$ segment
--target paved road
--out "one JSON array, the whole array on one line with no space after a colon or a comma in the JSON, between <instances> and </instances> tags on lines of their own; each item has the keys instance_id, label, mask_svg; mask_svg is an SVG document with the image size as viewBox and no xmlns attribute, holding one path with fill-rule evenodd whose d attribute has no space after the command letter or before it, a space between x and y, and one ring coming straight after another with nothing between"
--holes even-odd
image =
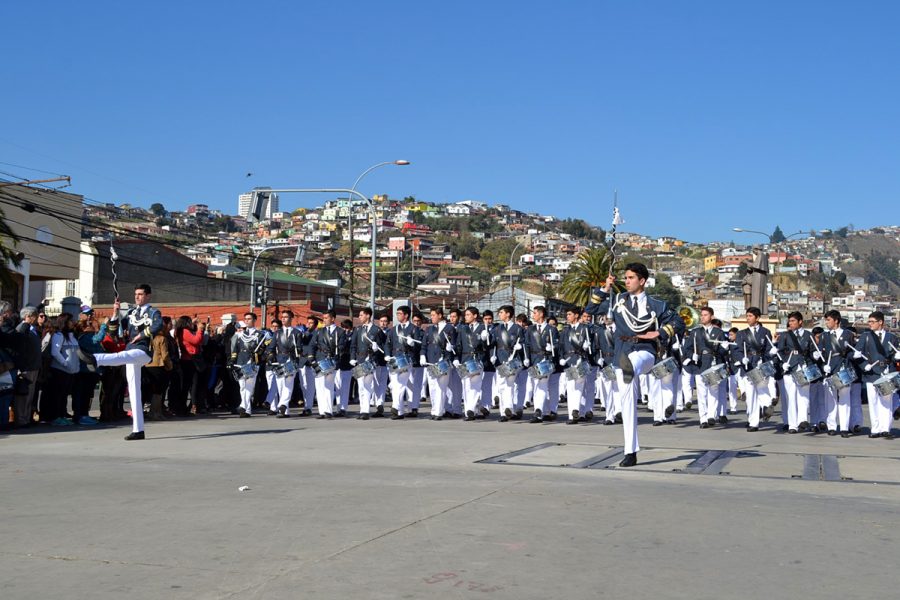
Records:
<instances>
[{"instance_id":1,"label":"paved road","mask_svg":"<svg viewBox=\"0 0 900 600\"><path fill-rule=\"evenodd\" d=\"M641 464L633 469L607 468L621 442L620 426L409 420L238 419L228 416L147 424L147 441L125 443L126 428L39 429L0 438L0 472L5 512L0 532L0 587L3 599L104 598L551 598L833 598L895 596L897 592L897 529L900 522L900 441L781 434L771 429L748 435L740 425L703 431L694 426L641 427Z\"/></svg>"}]
</instances>

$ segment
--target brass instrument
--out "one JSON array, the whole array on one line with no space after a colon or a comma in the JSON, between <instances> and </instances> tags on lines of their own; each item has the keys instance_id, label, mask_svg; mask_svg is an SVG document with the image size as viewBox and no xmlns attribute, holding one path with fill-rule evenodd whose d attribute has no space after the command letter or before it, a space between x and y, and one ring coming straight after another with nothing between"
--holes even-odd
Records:
<instances>
[{"instance_id":1,"label":"brass instrument","mask_svg":"<svg viewBox=\"0 0 900 600\"><path fill-rule=\"evenodd\" d=\"M683 305L677 309L677 313L685 323L686 329L690 329L700 323L700 316L698 311L694 308L687 305Z\"/></svg>"}]
</instances>

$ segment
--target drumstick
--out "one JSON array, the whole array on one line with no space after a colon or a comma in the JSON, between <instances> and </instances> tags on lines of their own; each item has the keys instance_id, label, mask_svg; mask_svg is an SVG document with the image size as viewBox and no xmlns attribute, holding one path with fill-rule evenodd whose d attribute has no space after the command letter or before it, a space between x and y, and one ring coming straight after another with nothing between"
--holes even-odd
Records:
<instances>
[{"instance_id":1,"label":"drumstick","mask_svg":"<svg viewBox=\"0 0 900 600\"><path fill-rule=\"evenodd\" d=\"M365 340L369 342L370 344L374 344L379 347L378 348L377 352L378 351L384 354L384 350L378 345L374 342L368 337L367 333L363 332L363 336Z\"/></svg>"},{"instance_id":2,"label":"drumstick","mask_svg":"<svg viewBox=\"0 0 900 600\"><path fill-rule=\"evenodd\" d=\"M860 353L865 360L868 361L870 360L867 356L860 351L852 344L848 342L847 346L851 348L855 351Z\"/></svg>"}]
</instances>

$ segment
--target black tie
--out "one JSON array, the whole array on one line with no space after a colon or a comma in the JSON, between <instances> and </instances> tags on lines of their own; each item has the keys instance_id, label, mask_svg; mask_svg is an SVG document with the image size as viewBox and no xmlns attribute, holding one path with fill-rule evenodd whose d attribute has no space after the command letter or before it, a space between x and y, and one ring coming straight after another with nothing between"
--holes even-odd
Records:
<instances>
[{"instance_id":1,"label":"black tie","mask_svg":"<svg viewBox=\"0 0 900 600\"><path fill-rule=\"evenodd\" d=\"M638 316L638 303L637 298L636 296L632 296L632 301L630 309L630 311L633 315Z\"/></svg>"}]
</instances>

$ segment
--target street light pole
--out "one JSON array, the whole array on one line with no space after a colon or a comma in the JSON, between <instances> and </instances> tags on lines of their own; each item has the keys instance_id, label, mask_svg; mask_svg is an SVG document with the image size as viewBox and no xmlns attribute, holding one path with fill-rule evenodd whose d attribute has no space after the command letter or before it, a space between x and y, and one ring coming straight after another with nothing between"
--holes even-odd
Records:
<instances>
[{"instance_id":1,"label":"street light pole","mask_svg":"<svg viewBox=\"0 0 900 600\"><path fill-rule=\"evenodd\" d=\"M258 260L263 253L268 250L283 248L299 248L303 246L303 244L292 244L288 245L268 245L264 246L256 253L251 266L251 283L250 281L251 290L250 294L251 296L250 307L251 311L256 307L255 288L255 270Z\"/></svg>"},{"instance_id":2,"label":"street light pole","mask_svg":"<svg viewBox=\"0 0 900 600\"><path fill-rule=\"evenodd\" d=\"M510 263L509 267L510 273L511 299L511 303L515 312L516 312L514 278L513 280L512 265L513 261L516 250L524 243L520 241L514 248L511 254L510 259Z\"/></svg>"},{"instance_id":3,"label":"street light pole","mask_svg":"<svg viewBox=\"0 0 900 600\"><path fill-rule=\"evenodd\" d=\"M350 316L353 317L353 306L352 295L355 288L355 267L354 260L355 256L353 236L353 221L352 198L348 218L348 223L350 251L350 292L348 298L350 309ZM350 190L355 191L357 186L364 177L370 172L380 167L390 165L405 166L411 163L406 160L397 160L393 161L387 161L376 164L368 168L359 175ZM376 227L374 209L374 202L372 203L373 217L372 215L373 239L374 237L374 230ZM374 311L374 301L372 307Z\"/></svg>"}]
</instances>

